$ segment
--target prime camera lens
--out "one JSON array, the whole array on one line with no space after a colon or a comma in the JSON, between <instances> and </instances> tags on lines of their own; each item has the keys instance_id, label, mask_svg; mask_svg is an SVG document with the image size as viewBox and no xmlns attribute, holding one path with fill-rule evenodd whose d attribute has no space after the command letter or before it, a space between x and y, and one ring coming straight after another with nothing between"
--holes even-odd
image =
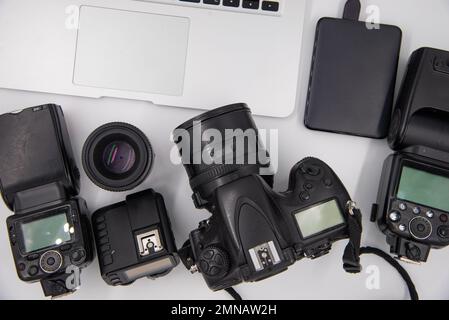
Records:
<instances>
[{"instance_id":1,"label":"prime camera lens","mask_svg":"<svg viewBox=\"0 0 449 320\"><path fill-rule=\"evenodd\" d=\"M258 130L251 115L250 109L245 104L241 103L226 106L206 112L188 121L176 128L173 134L185 168L188 174L192 189L200 194L203 199L207 199L216 188L244 176L252 174L259 174L261 168L270 166L268 154L264 147L259 139ZM266 175L266 181L271 184L272 176Z\"/></svg>"},{"instance_id":2,"label":"prime camera lens","mask_svg":"<svg viewBox=\"0 0 449 320\"><path fill-rule=\"evenodd\" d=\"M98 128L89 136L84 145L83 150L83 166L89 178L97 185L105 190L114 191L122 191L131 190L143 182L150 172L152 165L154 155L149 141L142 131L132 125L125 123L116 122L106 124Z\"/></svg>"}]
</instances>

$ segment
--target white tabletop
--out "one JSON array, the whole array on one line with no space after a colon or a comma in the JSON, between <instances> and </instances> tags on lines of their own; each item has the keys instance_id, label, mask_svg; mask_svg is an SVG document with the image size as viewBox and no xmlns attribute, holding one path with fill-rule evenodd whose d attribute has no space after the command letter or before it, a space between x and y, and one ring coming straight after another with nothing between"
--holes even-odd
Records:
<instances>
[{"instance_id":1,"label":"white tabletop","mask_svg":"<svg viewBox=\"0 0 449 320\"><path fill-rule=\"evenodd\" d=\"M99 189L81 172L81 196L85 198L92 212L100 207L124 200L125 195L148 188L153 188L164 195L178 245L181 246L190 231L196 228L199 221L207 217L208 212L196 210L191 200L191 190L183 167L173 165L170 161L170 152L174 145L170 141L170 133L178 125L196 115L200 111L155 106L146 102L111 99L106 98L97 100L85 98L6 90L0 90L0 113L50 102L60 104L65 112L74 151L80 164L82 146L88 135L100 125L113 121L130 122L145 132L151 141L156 154L156 161L151 174L145 182L135 190L127 193L111 193ZM259 128L279 130L279 168L276 178L276 190L285 190L291 166L306 156L316 156L328 163L340 177L353 197L362 208L364 229L363 244L389 250L384 236L369 219L371 204L375 201L383 161L390 152L386 142L362 138L310 131L303 126L304 103L316 22L320 17L327 16L336 17L341 16L344 1L326 0L309 0L304 39L301 96L296 112L287 119L254 118ZM286 272L258 283L242 284L236 288L245 299L408 299L408 293L404 283L395 270L377 257L371 256L361 257L364 270L360 275L350 275L343 272L341 259L346 241L341 241L333 246L331 253L319 259L299 261ZM426 46L449 50L449 2L445 0L373 0L361 2L379 6L381 23L398 25L403 31L403 40L399 71L399 83L410 53L420 47ZM229 299L225 292L214 293L209 290L199 274L192 275L181 265L164 278L153 280L142 279L127 287L109 287L100 277L98 261L94 260L92 264L82 272L82 288L66 299ZM449 272L446 265L449 260L449 249L431 250L428 263L419 266L403 265L412 275L422 299L449 299ZM9 246L9 242L4 220L11 214L4 205L0 205L0 215L4 221L0 225L0 299L41 299L43 295L39 284L27 284L18 279ZM373 288L370 275L379 273L379 289ZM366 18L368 14L362 13L362 19Z\"/></svg>"}]
</instances>

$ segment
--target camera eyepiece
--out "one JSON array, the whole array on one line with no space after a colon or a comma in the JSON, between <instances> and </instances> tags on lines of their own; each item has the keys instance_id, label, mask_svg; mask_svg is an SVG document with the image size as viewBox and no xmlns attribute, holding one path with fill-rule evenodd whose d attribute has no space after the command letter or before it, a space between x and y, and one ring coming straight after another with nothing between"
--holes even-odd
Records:
<instances>
[{"instance_id":1,"label":"camera eyepiece","mask_svg":"<svg viewBox=\"0 0 449 320\"><path fill-rule=\"evenodd\" d=\"M83 166L89 178L98 186L106 190L115 192L130 190L134 188L144 181L150 172L154 157L151 145L148 139L142 131L135 127L126 123L117 122L106 124L98 128L89 136L84 145L83 150Z\"/></svg>"},{"instance_id":2,"label":"camera eyepiece","mask_svg":"<svg viewBox=\"0 0 449 320\"><path fill-rule=\"evenodd\" d=\"M173 134L176 143L182 157L182 161L190 179L190 184L193 190L205 200L218 187L241 177L255 173L259 174L261 168L270 166L268 154L258 137L258 130L252 118L250 109L242 103L225 106L206 112L184 123L176 128Z\"/></svg>"}]
</instances>

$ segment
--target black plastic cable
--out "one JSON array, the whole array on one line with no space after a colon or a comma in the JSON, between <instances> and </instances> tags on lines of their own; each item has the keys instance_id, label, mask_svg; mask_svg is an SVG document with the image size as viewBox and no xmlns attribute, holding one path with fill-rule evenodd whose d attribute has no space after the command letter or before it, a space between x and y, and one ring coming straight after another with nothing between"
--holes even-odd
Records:
<instances>
[{"instance_id":1,"label":"black plastic cable","mask_svg":"<svg viewBox=\"0 0 449 320\"><path fill-rule=\"evenodd\" d=\"M241 296L239 294L234 288L230 287L231 288L226 288L225 291L229 294L231 295L234 300L241 301L243 300Z\"/></svg>"},{"instance_id":2,"label":"black plastic cable","mask_svg":"<svg viewBox=\"0 0 449 320\"><path fill-rule=\"evenodd\" d=\"M405 269L392 257L390 255L379 249L371 247L361 247L361 254L374 254L384 259L385 260L398 271L406 283L410 294L411 300L419 300L419 296L414 284L411 278Z\"/></svg>"}]
</instances>

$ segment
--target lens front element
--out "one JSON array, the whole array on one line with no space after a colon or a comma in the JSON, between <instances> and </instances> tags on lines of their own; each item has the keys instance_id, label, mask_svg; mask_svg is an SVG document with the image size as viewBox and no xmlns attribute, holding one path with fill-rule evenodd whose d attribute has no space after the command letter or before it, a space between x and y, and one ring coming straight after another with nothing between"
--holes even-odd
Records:
<instances>
[{"instance_id":1,"label":"lens front element","mask_svg":"<svg viewBox=\"0 0 449 320\"><path fill-rule=\"evenodd\" d=\"M115 174L122 174L127 172L134 166L136 159L136 153L134 149L131 145L126 142L122 141L115 141L107 145L103 153L103 165L111 172Z\"/></svg>"}]
</instances>

